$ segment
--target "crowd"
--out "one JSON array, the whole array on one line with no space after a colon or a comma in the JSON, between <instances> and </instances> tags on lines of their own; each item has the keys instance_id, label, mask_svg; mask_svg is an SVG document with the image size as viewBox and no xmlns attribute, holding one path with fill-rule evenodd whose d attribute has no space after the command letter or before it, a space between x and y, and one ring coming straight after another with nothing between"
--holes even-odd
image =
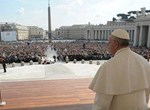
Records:
<instances>
[{"instance_id":1,"label":"crowd","mask_svg":"<svg viewBox=\"0 0 150 110\"><path fill-rule=\"evenodd\" d=\"M6 63L11 63L15 62L16 63L20 63L21 61L28 62L31 60L34 62L38 62L44 55L45 57L45 52L48 50L46 49L50 47L53 49L57 52L58 56L53 56L58 58L56 59L59 60L65 61L66 56L68 56L69 60L72 61L75 59L78 61L83 60L81 59L88 60L107 60L111 58L111 55L109 51L108 46L106 43L96 42L92 42L86 41L88 42L82 41L74 41L72 42L56 42L52 44L47 43L43 42L37 42L31 43L27 42L21 43L23 42L17 43L0 43L0 56L6 57L5 58ZM147 59L149 55L147 54L150 53L150 49L143 47L132 47L131 45L131 49L135 52L141 55L145 58Z\"/></svg>"},{"instance_id":2,"label":"crowd","mask_svg":"<svg viewBox=\"0 0 150 110\"><path fill-rule=\"evenodd\" d=\"M111 58L111 55L109 51L108 46L106 43L96 42L87 42L79 41L75 41L73 42L57 42L54 44L54 48L56 48L58 54L62 60L65 60L65 57L68 56L70 61L74 61L72 60L77 59L77 61L79 61L83 59L86 60L107 60ZM136 47L130 46L133 51L141 55L145 58L147 59L148 54L150 51L150 49L143 47Z\"/></svg>"},{"instance_id":3,"label":"crowd","mask_svg":"<svg viewBox=\"0 0 150 110\"><path fill-rule=\"evenodd\" d=\"M12 62L20 63L21 61L28 62L31 60L34 62L37 62L39 58L42 58L40 57L44 56L45 52L46 51L49 44L47 43L42 43L38 42L34 43L25 42L15 43L6 43L2 42L1 44L0 42L0 56L6 57L5 58L6 63L14 63Z\"/></svg>"},{"instance_id":4,"label":"crowd","mask_svg":"<svg viewBox=\"0 0 150 110\"><path fill-rule=\"evenodd\" d=\"M57 49L58 55L61 56L62 61L63 60L63 58L64 60L67 55L71 61L75 59L80 60L84 59L85 60L106 60L110 58L111 57L108 50L107 45L108 44L104 44L97 42L66 42L60 43L62 42L57 42L56 44L55 42L55 46Z\"/></svg>"}]
</instances>

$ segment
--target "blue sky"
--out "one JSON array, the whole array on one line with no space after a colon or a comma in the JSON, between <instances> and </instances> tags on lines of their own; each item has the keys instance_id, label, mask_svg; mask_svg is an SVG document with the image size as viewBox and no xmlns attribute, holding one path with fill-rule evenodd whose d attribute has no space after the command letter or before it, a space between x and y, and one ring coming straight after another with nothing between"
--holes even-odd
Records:
<instances>
[{"instance_id":1,"label":"blue sky","mask_svg":"<svg viewBox=\"0 0 150 110\"><path fill-rule=\"evenodd\" d=\"M119 13L127 13L128 11L135 10L140 10L140 8L145 7L149 10L150 9L149 4L149 0L50 0L51 6L51 12L52 28L53 30L60 27L61 26L69 26L75 24L86 24L91 21L91 24L106 24L106 22L112 20L113 17L117 17L116 15ZM42 29L47 29L48 17L47 13L48 5L48 0L0 0L0 22L14 22L22 25L31 26L36 26L44 28Z\"/></svg>"}]
</instances>

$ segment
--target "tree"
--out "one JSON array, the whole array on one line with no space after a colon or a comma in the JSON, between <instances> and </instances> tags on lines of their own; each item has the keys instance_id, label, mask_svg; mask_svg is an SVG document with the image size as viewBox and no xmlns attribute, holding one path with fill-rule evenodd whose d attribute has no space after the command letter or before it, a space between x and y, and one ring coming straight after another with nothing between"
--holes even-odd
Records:
<instances>
[{"instance_id":1,"label":"tree","mask_svg":"<svg viewBox=\"0 0 150 110\"><path fill-rule=\"evenodd\" d=\"M117 14L117 17L121 17L122 20L127 20L128 19L128 15L129 17L130 15L122 13L121 14Z\"/></svg>"},{"instance_id":2,"label":"tree","mask_svg":"<svg viewBox=\"0 0 150 110\"><path fill-rule=\"evenodd\" d=\"M132 21L136 19L134 16L130 16L129 19L129 21Z\"/></svg>"},{"instance_id":3,"label":"tree","mask_svg":"<svg viewBox=\"0 0 150 110\"><path fill-rule=\"evenodd\" d=\"M150 10L147 10L144 12L149 13L150 13Z\"/></svg>"},{"instance_id":4,"label":"tree","mask_svg":"<svg viewBox=\"0 0 150 110\"><path fill-rule=\"evenodd\" d=\"M112 20L113 20L114 23L117 19L115 17L114 16Z\"/></svg>"}]
</instances>

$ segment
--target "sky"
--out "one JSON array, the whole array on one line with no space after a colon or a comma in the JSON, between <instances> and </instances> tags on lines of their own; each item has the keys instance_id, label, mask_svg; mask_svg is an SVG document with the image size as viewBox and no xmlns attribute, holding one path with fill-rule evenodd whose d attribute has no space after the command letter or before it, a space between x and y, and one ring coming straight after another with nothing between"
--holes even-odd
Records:
<instances>
[{"instance_id":1,"label":"sky","mask_svg":"<svg viewBox=\"0 0 150 110\"><path fill-rule=\"evenodd\" d=\"M142 7L146 7L147 10L150 10L149 4L149 0L50 0L51 14L51 24L52 30L54 30L62 26L70 26L76 24L88 24L89 21L92 24L105 24L108 22L106 21L111 21L113 17L118 18L117 15L119 13L126 13L130 11L134 11L139 10L139 12ZM48 0L0 0L0 22L8 22L15 23L27 26L37 26L46 30L48 29Z\"/></svg>"}]
</instances>

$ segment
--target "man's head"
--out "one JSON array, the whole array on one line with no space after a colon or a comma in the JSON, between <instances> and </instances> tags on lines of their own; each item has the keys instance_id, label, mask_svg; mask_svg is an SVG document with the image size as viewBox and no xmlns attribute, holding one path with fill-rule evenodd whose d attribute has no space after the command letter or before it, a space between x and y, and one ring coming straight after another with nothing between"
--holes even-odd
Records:
<instances>
[{"instance_id":1,"label":"man's head","mask_svg":"<svg viewBox=\"0 0 150 110\"><path fill-rule=\"evenodd\" d=\"M118 30L114 30L109 37L109 48L112 55L114 55L118 50L122 48L130 46L129 45L129 35L125 30L121 29L116 29Z\"/></svg>"}]
</instances>

